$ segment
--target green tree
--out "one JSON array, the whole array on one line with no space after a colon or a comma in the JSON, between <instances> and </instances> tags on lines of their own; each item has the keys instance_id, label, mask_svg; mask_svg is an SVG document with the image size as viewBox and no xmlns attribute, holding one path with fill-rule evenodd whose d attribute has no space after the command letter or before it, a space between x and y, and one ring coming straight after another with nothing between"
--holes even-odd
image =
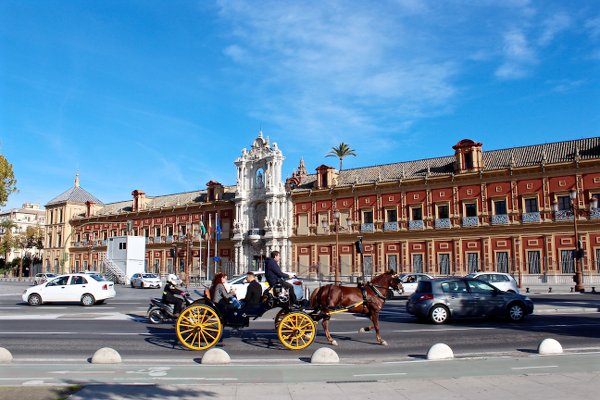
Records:
<instances>
[{"instance_id":1,"label":"green tree","mask_svg":"<svg viewBox=\"0 0 600 400\"><path fill-rule=\"evenodd\" d=\"M4 256L5 262L8 258L8 254L11 252L15 245L15 239L13 234L11 230L17 226L12 220L7 219L0 222L0 231L2 231L3 235L0 241L0 251Z\"/></svg>"},{"instance_id":2,"label":"green tree","mask_svg":"<svg viewBox=\"0 0 600 400\"><path fill-rule=\"evenodd\" d=\"M17 191L16 186L16 180L14 176L12 165L8 162L4 156L0 154L0 207L3 207L6 203L10 194Z\"/></svg>"},{"instance_id":3,"label":"green tree","mask_svg":"<svg viewBox=\"0 0 600 400\"><path fill-rule=\"evenodd\" d=\"M335 157L339 158L340 164L339 171L343 170L342 169L342 165L343 159L347 156L356 156L356 154L354 150L349 147L346 143L342 142L336 147L332 147L331 151L325 156L330 157Z\"/></svg>"}]
</instances>

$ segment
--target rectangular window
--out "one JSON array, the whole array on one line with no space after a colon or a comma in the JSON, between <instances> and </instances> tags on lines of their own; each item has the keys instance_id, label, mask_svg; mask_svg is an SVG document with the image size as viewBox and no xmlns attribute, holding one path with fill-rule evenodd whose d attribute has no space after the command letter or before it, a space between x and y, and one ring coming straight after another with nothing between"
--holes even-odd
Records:
<instances>
[{"instance_id":1,"label":"rectangular window","mask_svg":"<svg viewBox=\"0 0 600 400\"><path fill-rule=\"evenodd\" d=\"M143 233L144 233L144 237L148 238L149 236L149 228L144 228Z\"/></svg>"},{"instance_id":2,"label":"rectangular window","mask_svg":"<svg viewBox=\"0 0 600 400\"><path fill-rule=\"evenodd\" d=\"M387 258L387 265L388 269L393 269L391 270L397 271L397 255L388 255Z\"/></svg>"},{"instance_id":3,"label":"rectangular window","mask_svg":"<svg viewBox=\"0 0 600 400\"><path fill-rule=\"evenodd\" d=\"M526 199L525 200L525 212L528 213L538 212L538 203L537 198L528 198Z\"/></svg>"},{"instance_id":4,"label":"rectangular window","mask_svg":"<svg viewBox=\"0 0 600 400\"><path fill-rule=\"evenodd\" d=\"M373 211L364 211L363 214L363 223L373 223Z\"/></svg>"},{"instance_id":5,"label":"rectangular window","mask_svg":"<svg viewBox=\"0 0 600 400\"><path fill-rule=\"evenodd\" d=\"M161 235L161 229L158 225L156 228L155 226L155 237L160 237Z\"/></svg>"},{"instance_id":6,"label":"rectangular window","mask_svg":"<svg viewBox=\"0 0 600 400\"><path fill-rule=\"evenodd\" d=\"M300 235L308 235L309 233L308 214L300 214L298 215L298 219L297 234Z\"/></svg>"},{"instance_id":7,"label":"rectangular window","mask_svg":"<svg viewBox=\"0 0 600 400\"><path fill-rule=\"evenodd\" d=\"M465 216L468 217L476 217L477 215L477 207L476 203L466 203L465 206Z\"/></svg>"},{"instance_id":8,"label":"rectangular window","mask_svg":"<svg viewBox=\"0 0 600 400\"><path fill-rule=\"evenodd\" d=\"M423 255L421 254L413 254L412 256L413 272L416 273L423 273Z\"/></svg>"},{"instance_id":9,"label":"rectangular window","mask_svg":"<svg viewBox=\"0 0 600 400\"><path fill-rule=\"evenodd\" d=\"M448 219L449 217L449 206L447 205L437 205L437 213L438 219Z\"/></svg>"},{"instance_id":10,"label":"rectangular window","mask_svg":"<svg viewBox=\"0 0 600 400\"><path fill-rule=\"evenodd\" d=\"M174 229L172 225L168 225L167 228L167 236L173 236L173 233ZM160 234L156 235L159 236L160 236Z\"/></svg>"},{"instance_id":11,"label":"rectangular window","mask_svg":"<svg viewBox=\"0 0 600 400\"><path fill-rule=\"evenodd\" d=\"M496 271L502 273L509 273L508 256L508 252L497 252L496 255Z\"/></svg>"},{"instance_id":12,"label":"rectangular window","mask_svg":"<svg viewBox=\"0 0 600 400\"><path fill-rule=\"evenodd\" d=\"M440 274L443 275L450 275L450 254L439 254L439 260Z\"/></svg>"},{"instance_id":13,"label":"rectangular window","mask_svg":"<svg viewBox=\"0 0 600 400\"><path fill-rule=\"evenodd\" d=\"M566 196L558 196L557 198L557 202L558 210L563 211L568 211L572 208L571 207L570 197L568 195Z\"/></svg>"},{"instance_id":14,"label":"rectangular window","mask_svg":"<svg viewBox=\"0 0 600 400\"><path fill-rule=\"evenodd\" d=\"M386 210L386 222L397 222L397 210L395 209L390 209Z\"/></svg>"},{"instance_id":15,"label":"rectangular window","mask_svg":"<svg viewBox=\"0 0 600 400\"><path fill-rule=\"evenodd\" d=\"M173 268L173 260L170 256L168 259L167 257L167 273L170 274L174 273Z\"/></svg>"},{"instance_id":16,"label":"rectangular window","mask_svg":"<svg viewBox=\"0 0 600 400\"><path fill-rule=\"evenodd\" d=\"M479 268L479 264L478 259L479 254L477 253L467 253L468 269L468 273L478 272Z\"/></svg>"},{"instance_id":17,"label":"rectangular window","mask_svg":"<svg viewBox=\"0 0 600 400\"><path fill-rule=\"evenodd\" d=\"M363 262L364 274L367 277L371 277L373 274L373 260L372 256L367 256L366 254L363 258Z\"/></svg>"},{"instance_id":18,"label":"rectangular window","mask_svg":"<svg viewBox=\"0 0 600 400\"><path fill-rule=\"evenodd\" d=\"M154 273L160 274L160 259L155 259L154 262Z\"/></svg>"},{"instance_id":19,"label":"rectangular window","mask_svg":"<svg viewBox=\"0 0 600 400\"><path fill-rule=\"evenodd\" d=\"M600 272L600 249L596 249L595 253L596 257L596 269L599 274Z\"/></svg>"},{"instance_id":20,"label":"rectangular window","mask_svg":"<svg viewBox=\"0 0 600 400\"><path fill-rule=\"evenodd\" d=\"M494 214L497 215L506 215L507 213L506 201L504 200L496 200L493 202L494 206Z\"/></svg>"},{"instance_id":21,"label":"rectangular window","mask_svg":"<svg viewBox=\"0 0 600 400\"><path fill-rule=\"evenodd\" d=\"M121 242L123 243L119 243L119 249L122 250L126 250L127 246L126 248L126 242Z\"/></svg>"},{"instance_id":22,"label":"rectangular window","mask_svg":"<svg viewBox=\"0 0 600 400\"><path fill-rule=\"evenodd\" d=\"M561 250L561 259L562 273L574 273L574 265L573 250Z\"/></svg>"},{"instance_id":23,"label":"rectangular window","mask_svg":"<svg viewBox=\"0 0 600 400\"><path fill-rule=\"evenodd\" d=\"M538 251L528 251L528 270L530 274L539 274L541 270L540 263L540 252Z\"/></svg>"},{"instance_id":24,"label":"rectangular window","mask_svg":"<svg viewBox=\"0 0 600 400\"><path fill-rule=\"evenodd\" d=\"M412 207L411 210L411 220L415 221L419 221L423 219L422 216L422 207L418 206L420 207Z\"/></svg>"}]
</instances>

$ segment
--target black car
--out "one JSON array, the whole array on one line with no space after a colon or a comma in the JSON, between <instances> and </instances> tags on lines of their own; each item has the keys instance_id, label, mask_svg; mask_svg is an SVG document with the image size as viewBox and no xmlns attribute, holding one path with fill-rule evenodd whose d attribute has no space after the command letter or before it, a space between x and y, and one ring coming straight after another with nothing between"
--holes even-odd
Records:
<instances>
[{"instance_id":1,"label":"black car","mask_svg":"<svg viewBox=\"0 0 600 400\"><path fill-rule=\"evenodd\" d=\"M445 323L449 318L473 318L499 316L504 316L515 322L523 320L526 315L533 313L534 306L532 301L527 297L517 293L505 292L481 280L473 278L443 278L420 281L414 294L409 297L406 308L407 312L421 319L429 319L432 323L439 324Z\"/></svg>"}]
</instances>

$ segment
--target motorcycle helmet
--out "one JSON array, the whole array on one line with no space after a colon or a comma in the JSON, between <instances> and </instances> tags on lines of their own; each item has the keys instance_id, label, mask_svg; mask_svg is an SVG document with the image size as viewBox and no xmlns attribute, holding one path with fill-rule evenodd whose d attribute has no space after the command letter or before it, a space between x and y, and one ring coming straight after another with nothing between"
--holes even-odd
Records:
<instances>
[{"instance_id":1,"label":"motorcycle helmet","mask_svg":"<svg viewBox=\"0 0 600 400\"><path fill-rule=\"evenodd\" d=\"M169 274L167 281L173 284L178 284L179 280L177 276L174 274Z\"/></svg>"}]
</instances>

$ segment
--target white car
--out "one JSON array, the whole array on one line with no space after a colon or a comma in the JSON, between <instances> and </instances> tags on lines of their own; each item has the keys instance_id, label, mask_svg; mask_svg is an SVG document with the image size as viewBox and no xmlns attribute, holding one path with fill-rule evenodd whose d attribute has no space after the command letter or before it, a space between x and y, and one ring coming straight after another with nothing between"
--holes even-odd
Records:
<instances>
[{"instance_id":1,"label":"white car","mask_svg":"<svg viewBox=\"0 0 600 400\"><path fill-rule=\"evenodd\" d=\"M33 280L33 285L38 285L48 281L58 276L57 274L51 273L39 273L37 274L36 274Z\"/></svg>"},{"instance_id":2,"label":"white car","mask_svg":"<svg viewBox=\"0 0 600 400\"><path fill-rule=\"evenodd\" d=\"M402 286L401 292L405 295L410 295L414 293L417 287L419 281L424 280L430 280L434 278L432 276L424 273L406 273L400 275L399 280Z\"/></svg>"},{"instance_id":3,"label":"white car","mask_svg":"<svg viewBox=\"0 0 600 400\"><path fill-rule=\"evenodd\" d=\"M486 282L490 284L498 289L506 292L519 293L518 285L514 278L509 274L505 273L493 272L480 272L476 273L470 273L466 277L479 279Z\"/></svg>"},{"instance_id":4,"label":"white car","mask_svg":"<svg viewBox=\"0 0 600 400\"><path fill-rule=\"evenodd\" d=\"M246 280L246 273L228 280L227 285L230 289L234 289L237 297L240 301L246 296L247 288L249 284ZM301 280L297 278L291 278L286 281L293 285L296 296L298 300L302 300L304 297L304 290L303 285ZM264 271L252 271L255 275L256 279L261 285L263 292L269 287L264 274ZM294 275L291 273L283 272L289 275Z\"/></svg>"},{"instance_id":5,"label":"white car","mask_svg":"<svg viewBox=\"0 0 600 400\"><path fill-rule=\"evenodd\" d=\"M132 275L130 280L130 284L132 288L136 287L143 288L160 288L162 284L160 278L157 274L151 273L136 273Z\"/></svg>"},{"instance_id":6,"label":"white car","mask_svg":"<svg viewBox=\"0 0 600 400\"><path fill-rule=\"evenodd\" d=\"M89 306L102 303L107 299L114 298L116 294L113 282L105 280L101 275L75 274L65 274L57 277L47 282L27 289L22 295L22 300L34 306L49 302L79 302L85 306Z\"/></svg>"}]
</instances>

